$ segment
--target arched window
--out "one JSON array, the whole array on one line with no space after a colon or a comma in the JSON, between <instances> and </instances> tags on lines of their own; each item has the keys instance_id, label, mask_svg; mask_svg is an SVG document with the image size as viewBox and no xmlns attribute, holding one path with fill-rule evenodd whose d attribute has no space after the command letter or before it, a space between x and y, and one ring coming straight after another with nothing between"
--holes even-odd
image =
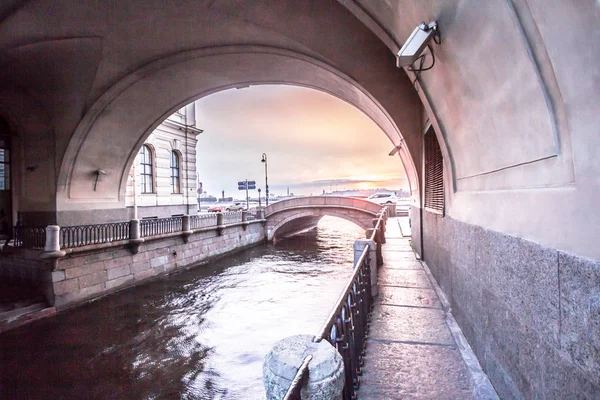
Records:
<instances>
[{"instance_id":1,"label":"arched window","mask_svg":"<svg viewBox=\"0 0 600 400\"><path fill-rule=\"evenodd\" d=\"M141 176L141 193L154 193L153 166L153 161L152 150L148 145L143 145L140 150Z\"/></svg>"},{"instance_id":2,"label":"arched window","mask_svg":"<svg viewBox=\"0 0 600 400\"><path fill-rule=\"evenodd\" d=\"M180 158L178 152L172 150L171 155L170 167L171 171L171 181L172 193L181 193L180 176Z\"/></svg>"}]
</instances>

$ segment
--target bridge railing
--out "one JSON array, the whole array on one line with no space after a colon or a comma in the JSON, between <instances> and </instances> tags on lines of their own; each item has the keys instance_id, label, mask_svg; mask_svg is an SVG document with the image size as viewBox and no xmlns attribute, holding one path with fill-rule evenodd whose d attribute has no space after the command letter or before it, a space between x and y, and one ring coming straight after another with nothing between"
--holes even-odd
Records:
<instances>
[{"instance_id":1,"label":"bridge railing","mask_svg":"<svg viewBox=\"0 0 600 400\"><path fill-rule=\"evenodd\" d=\"M313 342L327 341L336 349L343 359L345 380L343 391L343 400L355 399L360 385L360 378L371 312L372 307L370 246L365 246L354 267L354 271L328 317ZM304 385L308 381L309 364L313 356L309 355L305 359L290 386L284 399L289 400L300 400L300 393ZM386 211L383 209L368 240L375 241L379 232L384 229Z\"/></svg>"}]
</instances>

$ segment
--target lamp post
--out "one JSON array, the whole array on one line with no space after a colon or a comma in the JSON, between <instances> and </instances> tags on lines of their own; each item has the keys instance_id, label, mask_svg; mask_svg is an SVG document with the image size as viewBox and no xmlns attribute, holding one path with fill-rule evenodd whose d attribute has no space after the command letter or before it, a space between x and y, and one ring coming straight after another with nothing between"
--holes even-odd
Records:
<instances>
[{"instance_id":1,"label":"lamp post","mask_svg":"<svg viewBox=\"0 0 600 400\"><path fill-rule=\"evenodd\" d=\"M265 201L267 208L268 206L269 189L268 185L267 166L267 157L266 153L263 153L262 156L261 162L263 162L265 167Z\"/></svg>"}]
</instances>

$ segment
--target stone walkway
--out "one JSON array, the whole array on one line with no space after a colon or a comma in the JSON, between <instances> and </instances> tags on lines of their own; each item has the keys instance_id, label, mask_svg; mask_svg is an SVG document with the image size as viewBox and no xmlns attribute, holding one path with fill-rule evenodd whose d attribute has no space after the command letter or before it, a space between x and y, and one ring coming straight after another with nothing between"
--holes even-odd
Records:
<instances>
[{"instance_id":1,"label":"stone walkway","mask_svg":"<svg viewBox=\"0 0 600 400\"><path fill-rule=\"evenodd\" d=\"M481 396L482 391L476 390L472 375L467 367L472 362L465 363L447 322L447 315L423 265L416 259L407 237L403 237L399 226L400 218L391 218L388 222L386 237L387 242L383 247L384 265L378 269L379 295L375 302L358 399L453 399L494 398L493 390L491 396ZM401 222L404 231L406 221Z\"/></svg>"}]
</instances>

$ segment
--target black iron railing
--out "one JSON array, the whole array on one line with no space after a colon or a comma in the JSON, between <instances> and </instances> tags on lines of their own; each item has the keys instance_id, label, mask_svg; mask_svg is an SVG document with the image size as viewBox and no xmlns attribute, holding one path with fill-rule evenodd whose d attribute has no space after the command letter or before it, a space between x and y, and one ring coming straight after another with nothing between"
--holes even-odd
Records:
<instances>
[{"instance_id":1,"label":"black iron railing","mask_svg":"<svg viewBox=\"0 0 600 400\"><path fill-rule=\"evenodd\" d=\"M343 400L355 399L359 388L367 337L372 306L370 257L369 253L370 247L366 245L355 266L355 269L329 317L314 340L316 343L326 339L339 353L342 357L344 365L345 383L343 391ZM300 392L308 375L308 366L311 360L307 357L297 373L286 395L285 400L300 400ZM380 215L370 240L375 240L379 230L383 228L385 210Z\"/></svg>"},{"instance_id":2,"label":"black iron railing","mask_svg":"<svg viewBox=\"0 0 600 400\"><path fill-rule=\"evenodd\" d=\"M45 247L46 237L46 231L45 227L15 227L14 230L13 244L12 242L13 247L36 249L42 249Z\"/></svg>"},{"instance_id":3,"label":"black iron railing","mask_svg":"<svg viewBox=\"0 0 600 400\"><path fill-rule=\"evenodd\" d=\"M170 217L168 218L164 218L144 219L140 221L140 232L142 237L155 236L159 235L163 235L167 233L180 232L183 230L183 217Z\"/></svg>"},{"instance_id":4,"label":"black iron railing","mask_svg":"<svg viewBox=\"0 0 600 400\"><path fill-rule=\"evenodd\" d=\"M140 221L140 225L141 237L145 237L154 236L182 231L182 217L171 217L167 218L145 219Z\"/></svg>"},{"instance_id":5,"label":"black iron railing","mask_svg":"<svg viewBox=\"0 0 600 400\"><path fill-rule=\"evenodd\" d=\"M122 222L98 224L60 227L60 248L73 248L119 241L130 239L130 221Z\"/></svg>"},{"instance_id":6,"label":"black iron railing","mask_svg":"<svg viewBox=\"0 0 600 400\"><path fill-rule=\"evenodd\" d=\"M217 225L217 214L211 213L213 214L208 214L196 215L190 216L190 228L192 230L206 227L215 226Z\"/></svg>"}]
</instances>

